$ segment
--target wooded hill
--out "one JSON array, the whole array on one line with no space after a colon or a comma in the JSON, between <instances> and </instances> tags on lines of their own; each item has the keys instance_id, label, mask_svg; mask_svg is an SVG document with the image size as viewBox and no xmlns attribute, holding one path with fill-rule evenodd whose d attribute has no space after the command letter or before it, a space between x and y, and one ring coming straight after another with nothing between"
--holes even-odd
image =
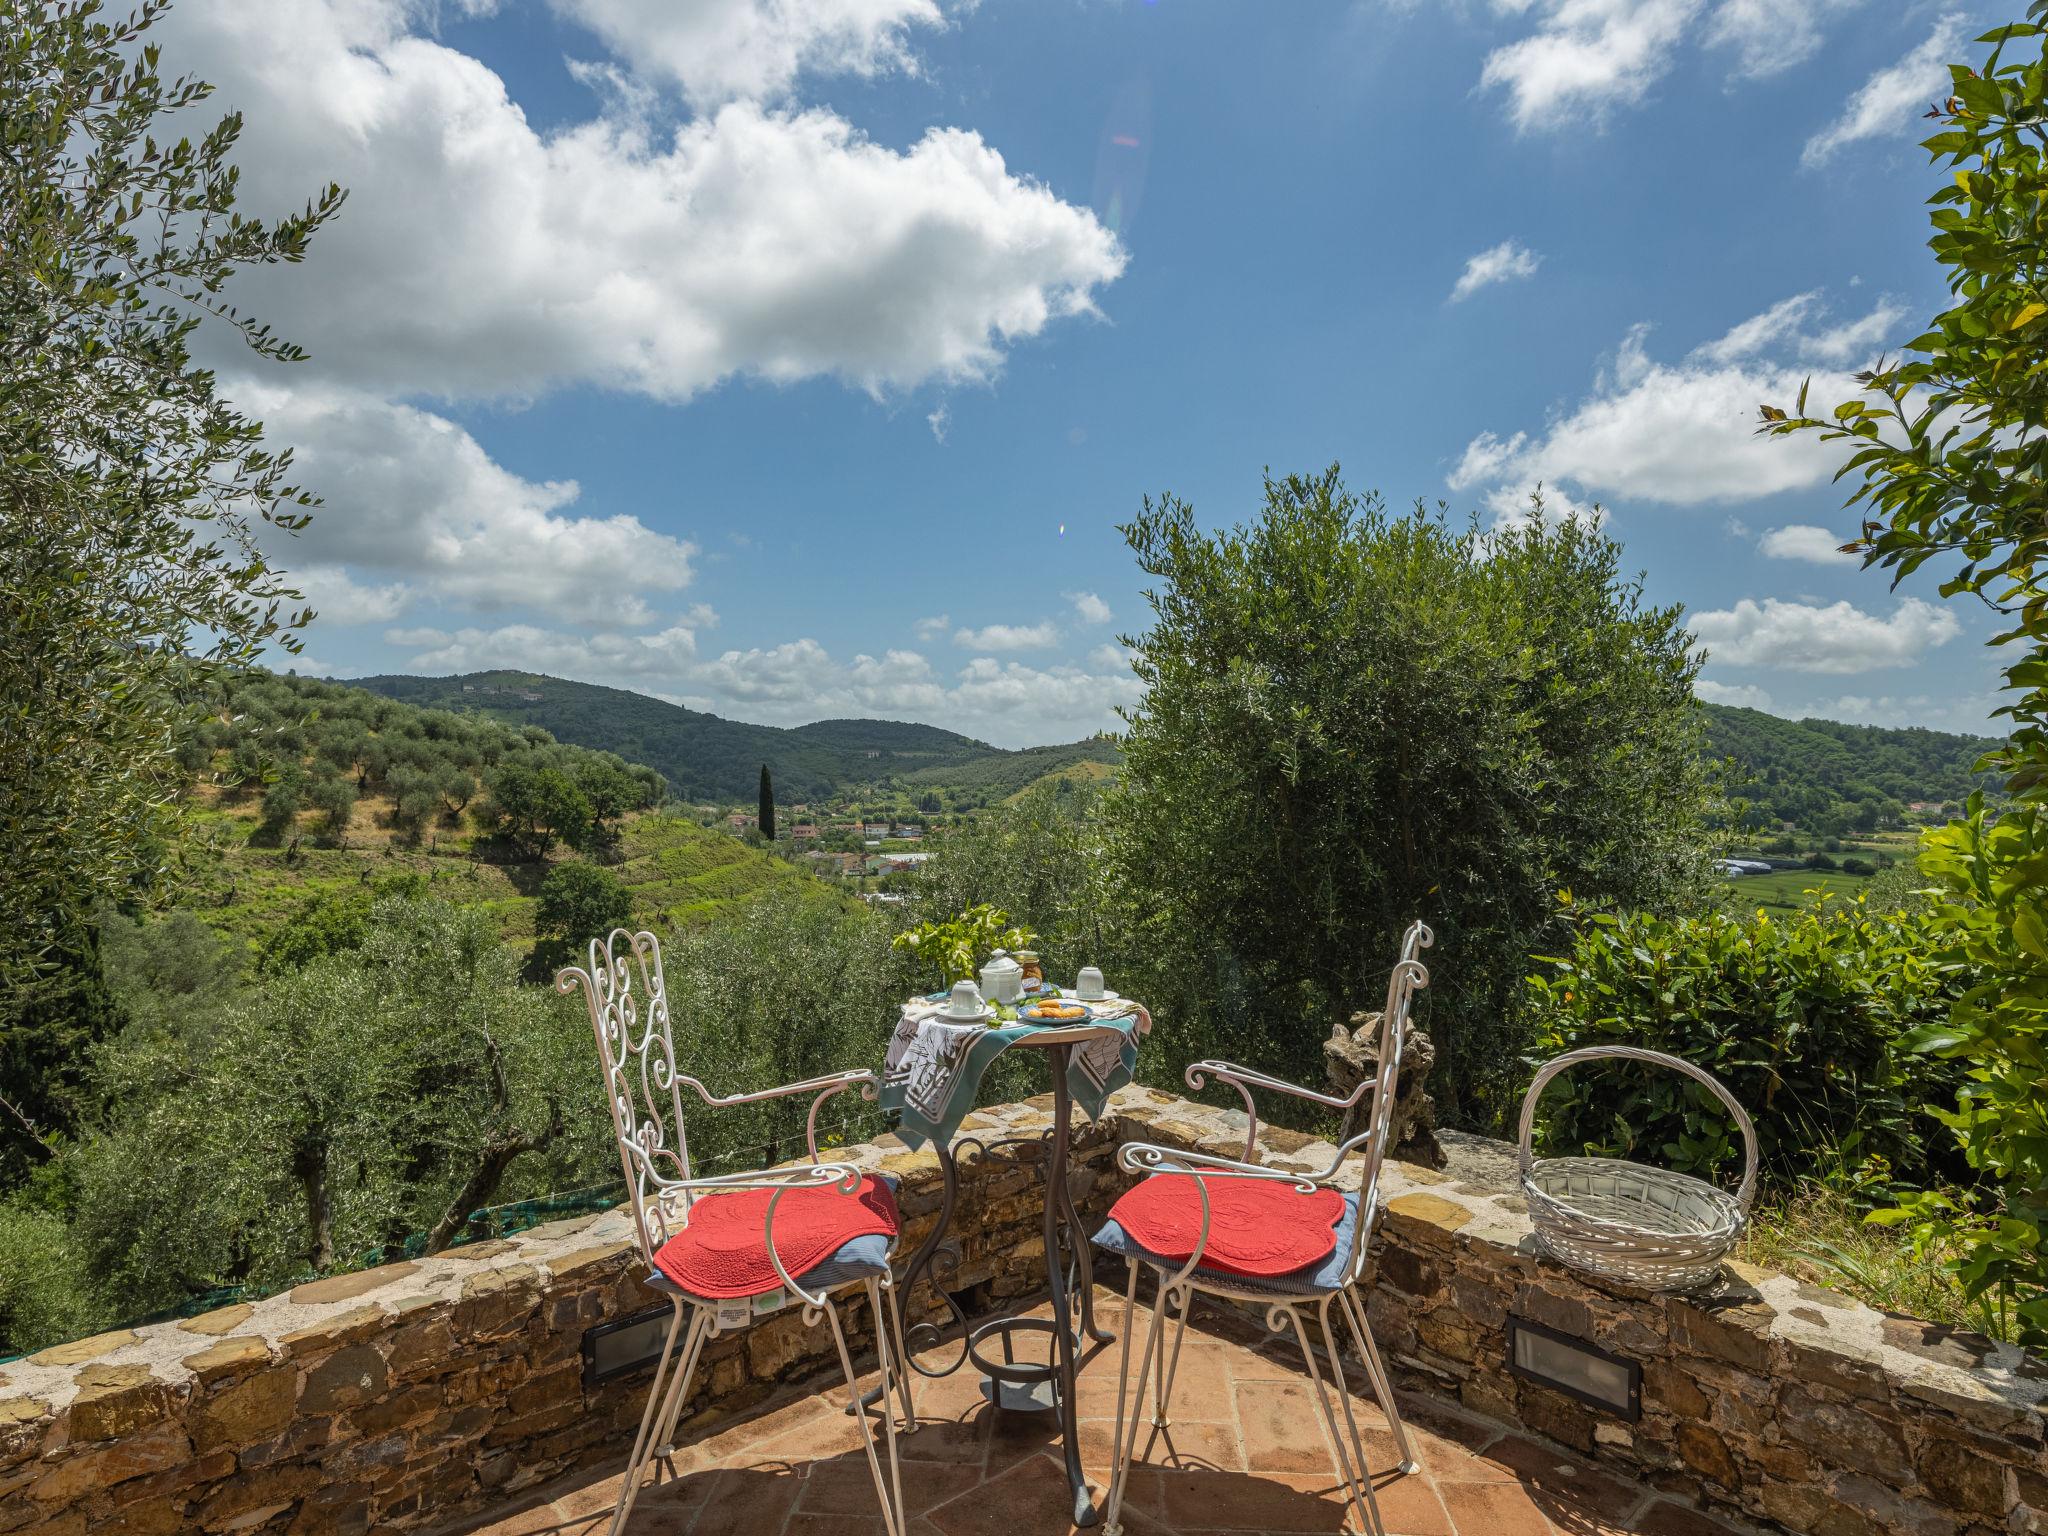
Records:
<instances>
[{"instance_id":1,"label":"wooded hill","mask_svg":"<svg viewBox=\"0 0 2048 1536\"><path fill-rule=\"evenodd\" d=\"M760 765L768 764L780 799L789 803L848 797L895 783L921 790L960 789L995 802L1042 777L1081 762L1115 763L1115 744L1095 738L1073 744L1008 751L957 733L922 724L865 719L825 720L790 729L734 721L624 690L509 670L446 677L376 676L356 680L354 685L406 703L543 728L558 739L608 751L662 773L676 797L687 801L748 802L756 795Z\"/></svg>"},{"instance_id":2,"label":"wooded hill","mask_svg":"<svg viewBox=\"0 0 2048 1536\"><path fill-rule=\"evenodd\" d=\"M1734 759L1740 772L1730 791L1749 799L1769 820L1794 822L1806 830L1841 831L1869 825L1867 807L1902 808L1916 802L1962 802L1974 788L1995 789L1995 781L1972 772L1974 763L1997 743L1991 738L1940 732L1921 728L1884 728L1813 719L1791 721L1753 709L1707 704L1709 750L1717 758Z\"/></svg>"}]
</instances>

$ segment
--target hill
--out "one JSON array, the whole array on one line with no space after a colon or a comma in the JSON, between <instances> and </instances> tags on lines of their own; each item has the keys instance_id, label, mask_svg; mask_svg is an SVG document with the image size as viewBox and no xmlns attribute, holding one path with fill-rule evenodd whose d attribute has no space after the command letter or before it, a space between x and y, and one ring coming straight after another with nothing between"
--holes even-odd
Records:
<instances>
[{"instance_id":1,"label":"hill","mask_svg":"<svg viewBox=\"0 0 2048 1536\"><path fill-rule=\"evenodd\" d=\"M529 673L502 671L446 677L377 676L360 679L354 685L411 704L540 727L559 740L608 751L662 773L679 799L743 803L755 797L761 763L768 763L781 801L846 799L896 784L919 790L958 789L1000 799L1047 773L1083 760L1115 762L1115 747L1099 740L1010 752L960 734L924 724L865 719L833 719L787 729L734 721L629 691Z\"/></svg>"},{"instance_id":2,"label":"hill","mask_svg":"<svg viewBox=\"0 0 2048 1536\"><path fill-rule=\"evenodd\" d=\"M548 871L571 856L566 836L541 849L510 835L492 805L492 787L506 768L553 768L572 784L623 791L590 848L628 886L636 919L658 926L696 921L727 902L793 883L835 900L826 884L768 852L660 809L664 786L649 769L554 739L543 731L476 716L426 710L343 685L253 671L229 678L218 715L189 744L188 761L200 778L189 800L184 854L203 874L190 902L210 925L256 947L322 898L364 891L393 875L418 875L438 896L489 907L508 940L532 937L537 890ZM324 781L348 786L348 809L339 826L314 789ZM279 785L306 784L304 794L279 794Z\"/></svg>"},{"instance_id":3,"label":"hill","mask_svg":"<svg viewBox=\"0 0 2048 1536\"><path fill-rule=\"evenodd\" d=\"M1975 788L1995 788L1994 781L1971 771L1977 759L1996 744L1995 739L1915 728L1883 728L1812 719L1792 721L1751 709L1707 704L1709 749L1716 758L1733 758L1740 775L1734 787L1771 820L1794 822L1804 830L1840 833L1898 819L1912 803L1959 803Z\"/></svg>"}]
</instances>

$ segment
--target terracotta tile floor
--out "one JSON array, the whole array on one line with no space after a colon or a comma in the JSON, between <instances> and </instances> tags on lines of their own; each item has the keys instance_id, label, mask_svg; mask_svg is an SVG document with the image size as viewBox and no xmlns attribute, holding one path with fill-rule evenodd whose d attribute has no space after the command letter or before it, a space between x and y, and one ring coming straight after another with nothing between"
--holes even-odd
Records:
<instances>
[{"instance_id":1,"label":"terracotta tile floor","mask_svg":"<svg viewBox=\"0 0 2048 1536\"><path fill-rule=\"evenodd\" d=\"M1345 1514L1297 1351L1198 1307L1184 1347L1168 1431L1142 1426L1124 1513L1125 1536L1199 1536L1212 1532L1339 1533ZM1729 1536L1731 1528L1607 1472L1429 1400L1403 1398L1420 1472L1397 1475L1391 1435L1360 1384L1353 1391L1387 1536ZM807 1396L786 1396L686 1449L642 1492L628 1526L629 1536L884 1536L870 1473L841 1385L818 1379ZM912 1536L1067 1536L1071 1515L1051 1417L996 1413L982 1401L972 1368L916 1386L920 1428L898 1438ZM619 1489L617 1470L539 1491L470 1530L472 1536L603 1536ZM1084 1467L1100 1495L1109 1477L1119 1349L1112 1344L1087 1355L1077 1391ZM1120 1329L1123 1298L1101 1293L1098 1319Z\"/></svg>"}]
</instances>

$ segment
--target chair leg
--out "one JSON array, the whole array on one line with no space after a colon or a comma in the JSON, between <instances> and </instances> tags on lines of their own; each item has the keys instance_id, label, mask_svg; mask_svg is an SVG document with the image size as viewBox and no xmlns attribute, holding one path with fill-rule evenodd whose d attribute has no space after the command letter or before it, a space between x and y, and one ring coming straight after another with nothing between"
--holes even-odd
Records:
<instances>
[{"instance_id":1,"label":"chair leg","mask_svg":"<svg viewBox=\"0 0 2048 1536\"><path fill-rule=\"evenodd\" d=\"M1120 1350L1118 1402L1114 1424L1114 1455L1111 1479L1103 1508L1102 1536L1122 1536L1120 1516L1140 1415L1160 1338L1164 1304L1164 1273L1159 1276L1162 1293L1157 1299L1147 1332L1138 1379L1134 1391L1128 1373L1140 1270L1139 1261L1126 1260L1129 1273ZM1124 1419L1127 1399L1131 1408L1128 1430Z\"/></svg>"},{"instance_id":2,"label":"chair leg","mask_svg":"<svg viewBox=\"0 0 2048 1536\"><path fill-rule=\"evenodd\" d=\"M686 1343L682 1362L675 1379L677 1384L671 1394L650 1441L652 1460L671 1461L675 1453L674 1430L681 1408L687 1397L688 1387L705 1344L712 1335L711 1314L707 1309L698 1308L705 1319L705 1327L693 1331Z\"/></svg>"},{"instance_id":3,"label":"chair leg","mask_svg":"<svg viewBox=\"0 0 2048 1536\"><path fill-rule=\"evenodd\" d=\"M1312 1346L1295 1304L1280 1303L1268 1313L1268 1327L1278 1329L1273 1313L1284 1312L1299 1342L1315 1393L1319 1426L1323 1432L1333 1467L1358 1517L1362 1536L1382 1536L1384 1529L1369 1478L1363 1477L1363 1467L1355 1474L1341 1442L1333 1408ZM1342 1396L1341 1377L1337 1386Z\"/></svg>"},{"instance_id":4,"label":"chair leg","mask_svg":"<svg viewBox=\"0 0 2048 1536\"><path fill-rule=\"evenodd\" d=\"M683 1321L684 1302L676 1297L671 1325L649 1391L649 1397L623 1479L619 1501L609 1528L609 1536L619 1536L637 1498L645 1465L655 1444L654 1427L670 1416L672 1401L679 1402L687 1386L688 1372L693 1365L710 1315L704 1308L691 1307L688 1335L681 1358L676 1360L673 1374L669 1369Z\"/></svg>"},{"instance_id":5,"label":"chair leg","mask_svg":"<svg viewBox=\"0 0 2048 1536\"><path fill-rule=\"evenodd\" d=\"M893 1338L895 1367L905 1432L918 1428L914 1404L914 1372L906 1344L899 1299L893 1275L882 1278L881 1283L887 1304L889 1325Z\"/></svg>"},{"instance_id":6,"label":"chair leg","mask_svg":"<svg viewBox=\"0 0 2048 1536\"><path fill-rule=\"evenodd\" d=\"M1152 1423L1154 1427L1162 1430L1169 1427L1168 1408L1194 1297L1194 1290L1190 1289L1183 1293L1170 1353L1164 1361L1164 1368L1156 1377L1158 1386Z\"/></svg>"},{"instance_id":7,"label":"chair leg","mask_svg":"<svg viewBox=\"0 0 2048 1536\"><path fill-rule=\"evenodd\" d=\"M862 1396L836 1303L827 1296L821 1308L829 1322L849 1392L850 1413L861 1424L863 1444L881 1507L887 1536L905 1536L905 1522L895 1439L895 1417L887 1402L894 1385L890 1377L890 1357L887 1339L887 1324L876 1281L870 1279L867 1286L876 1321L884 1421L894 1488L892 1499L890 1481L886 1480L875 1448L873 1435L861 1400Z\"/></svg>"},{"instance_id":8,"label":"chair leg","mask_svg":"<svg viewBox=\"0 0 2048 1536\"><path fill-rule=\"evenodd\" d=\"M1367 1321L1364 1303L1351 1286L1341 1292L1345 1315L1364 1361L1376 1399L1391 1428L1399 1457L1399 1472L1412 1475L1419 1469L1382 1360Z\"/></svg>"}]
</instances>

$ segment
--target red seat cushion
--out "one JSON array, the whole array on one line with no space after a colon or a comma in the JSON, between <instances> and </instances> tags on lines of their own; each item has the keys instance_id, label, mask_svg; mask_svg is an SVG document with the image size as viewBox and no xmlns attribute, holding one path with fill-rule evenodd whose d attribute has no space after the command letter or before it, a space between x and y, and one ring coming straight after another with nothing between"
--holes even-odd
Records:
<instances>
[{"instance_id":1,"label":"red seat cushion","mask_svg":"<svg viewBox=\"0 0 2048 1536\"><path fill-rule=\"evenodd\" d=\"M661 1246L654 1256L655 1268L688 1292L710 1298L739 1298L770 1292L782 1284L764 1242L764 1222L774 1190L752 1190L699 1197L691 1210L687 1226ZM775 1210L774 1242L787 1274L799 1280L854 1238L871 1235L897 1236L901 1226L898 1210L890 1187L864 1175L856 1194L841 1193L837 1185L793 1186L783 1195Z\"/></svg>"},{"instance_id":2,"label":"red seat cushion","mask_svg":"<svg viewBox=\"0 0 2048 1536\"><path fill-rule=\"evenodd\" d=\"M1262 1278L1289 1274L1325 1259L1336 1247L1335 1229L1347 1214L1344 1197L1338 1190L1319 1188L1305 1193L1274 1180L1218 1176L1204 1180L1211 1211L1208 1241L1202 1255L1201 1268ZM1146 1178L1116 1202L1109 1214L1141 1247L1163 1258L1184 1262L1194 1251L1202 1231L1202 1199L1192 1175L1163 1172Z\"/></svg>"}]
</instances>

